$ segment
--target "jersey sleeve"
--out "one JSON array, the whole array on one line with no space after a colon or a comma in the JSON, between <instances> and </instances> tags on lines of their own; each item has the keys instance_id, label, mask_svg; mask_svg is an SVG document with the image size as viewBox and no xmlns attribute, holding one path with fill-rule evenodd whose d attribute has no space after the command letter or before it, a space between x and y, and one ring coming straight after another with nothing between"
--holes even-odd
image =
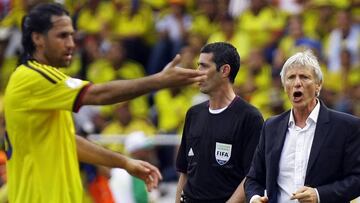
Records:
<instances>
[{"instance_id":1,"label":"jersey sleeve","mask_svg":"<svg viewBox=\"0 0 360 203\"><path fill-rule=\"evenodd\" d=\"M77 112L81 106L81 100L83 96L90 84L89 82L69 77L65 78L54 83L49 83L46 79L36 83L36 87L30 88L31 92L31 99L29 99L29 106L31 109L44 110L56 109L72 111Z\"/></svg>"},{"instance_id":2,"label":"jersey sleeve","mask_svg":"<svg viewBox=\"0 0 360 203\"><path fill-rule=\"evenodd\" d=\"M190 123L190 114L188 111L187 113L184 126L183 134L181 139L181 143L178 152L176 162L176 170L179 172L187 174L187 168L188 164L187 160L186 151L187 147L186 138L189 130L188 130Z\"/></svg>"}]
</instances>

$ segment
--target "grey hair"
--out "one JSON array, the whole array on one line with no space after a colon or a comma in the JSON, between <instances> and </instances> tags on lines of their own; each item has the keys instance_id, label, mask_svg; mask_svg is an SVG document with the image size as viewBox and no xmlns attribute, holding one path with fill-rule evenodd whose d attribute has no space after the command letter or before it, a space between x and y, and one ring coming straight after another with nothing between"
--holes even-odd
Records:
<instances>
[{"instance_id":1,"label":"grey hair","mask_svg":"<svg viewBox=\"0 0 360 203\"><path fill-rule=\"evenodd\" d=\"M284 85L285 81L285 74L287 71L295 66L300 65L300 66L314 70L315 76L317 80L318 83L321 84L323 79L323 75L318 61L316 57L310 49L303 51L295 54L288 59L283 66L283 67L280 73L281 79L282 84Z\"/></svg>"}]
</instances>

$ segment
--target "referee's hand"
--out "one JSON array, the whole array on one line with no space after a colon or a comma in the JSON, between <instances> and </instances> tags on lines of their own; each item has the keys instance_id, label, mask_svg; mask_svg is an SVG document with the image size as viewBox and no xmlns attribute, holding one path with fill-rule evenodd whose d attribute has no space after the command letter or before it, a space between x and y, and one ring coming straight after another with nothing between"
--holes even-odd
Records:
<instances>
[{"instance_id":1,"label":"referee's hand","mask_svg":"<svg viewBox=\"0 0 360 203\"><path fill-rule=\"evenodd\" d=\"M162 177L157 167L154 166L147 162L140 160L139 160L128 158L126 165L124 168L129 174L138 178L142 179L145 183L147 187L147 190L150 192L152 189L157 188L159 182L162 178Z\"/></svg>"}]
</instances>

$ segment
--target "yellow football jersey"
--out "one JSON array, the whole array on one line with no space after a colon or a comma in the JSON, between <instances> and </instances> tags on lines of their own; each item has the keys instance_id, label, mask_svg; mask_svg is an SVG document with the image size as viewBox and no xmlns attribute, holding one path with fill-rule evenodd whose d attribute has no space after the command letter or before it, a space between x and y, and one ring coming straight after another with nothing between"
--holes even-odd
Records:
<instances>
[{"instance_id":1,"label":"yellow football jersey","mask_svg":"<svg viewBox=\"0 0 360 203\"><path fill-rule=\"evenodd\" d=\"M10 79L5 92L4 105L7 135L6 136L6 150L8 158L7 171L8 169L8 182L9 202L16 203L63 203L82 202L83 194L79 170L76 147L75 132L72 116L72 111L77 111L80 106L80 101L83 94L89 86L89 82L72 78L60 72L57 68L40 64L34 61L28 61L27 64L21 65L15 70Z\"/></svg>"}]
</instances>

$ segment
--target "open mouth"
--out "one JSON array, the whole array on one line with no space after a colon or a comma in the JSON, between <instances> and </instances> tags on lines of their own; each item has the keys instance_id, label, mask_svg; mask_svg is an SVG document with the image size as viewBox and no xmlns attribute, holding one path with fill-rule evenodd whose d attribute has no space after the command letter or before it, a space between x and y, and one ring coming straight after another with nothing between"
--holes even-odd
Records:
<instances>
[{"instance_id":1,"label":"open mouth","mask_svg":"<svg viewBox=\"0 0 360 203\"><path fill-rule=\"evenodd\" d=\"M66 53L68 54L65 54L66 59L70 60L72 58L72 54L70 53Z\"/></svg>"},{"instance_id":2,"label":"open mouth","mask_svg":"<svg viewBox=\"0 0 360 203\"><path fill-rule=\"evenodd\" d=\"M294 101L299 101L303 95L303 93L299 91L296 91L293 93Z\"/></svg>"}]
</instances>

